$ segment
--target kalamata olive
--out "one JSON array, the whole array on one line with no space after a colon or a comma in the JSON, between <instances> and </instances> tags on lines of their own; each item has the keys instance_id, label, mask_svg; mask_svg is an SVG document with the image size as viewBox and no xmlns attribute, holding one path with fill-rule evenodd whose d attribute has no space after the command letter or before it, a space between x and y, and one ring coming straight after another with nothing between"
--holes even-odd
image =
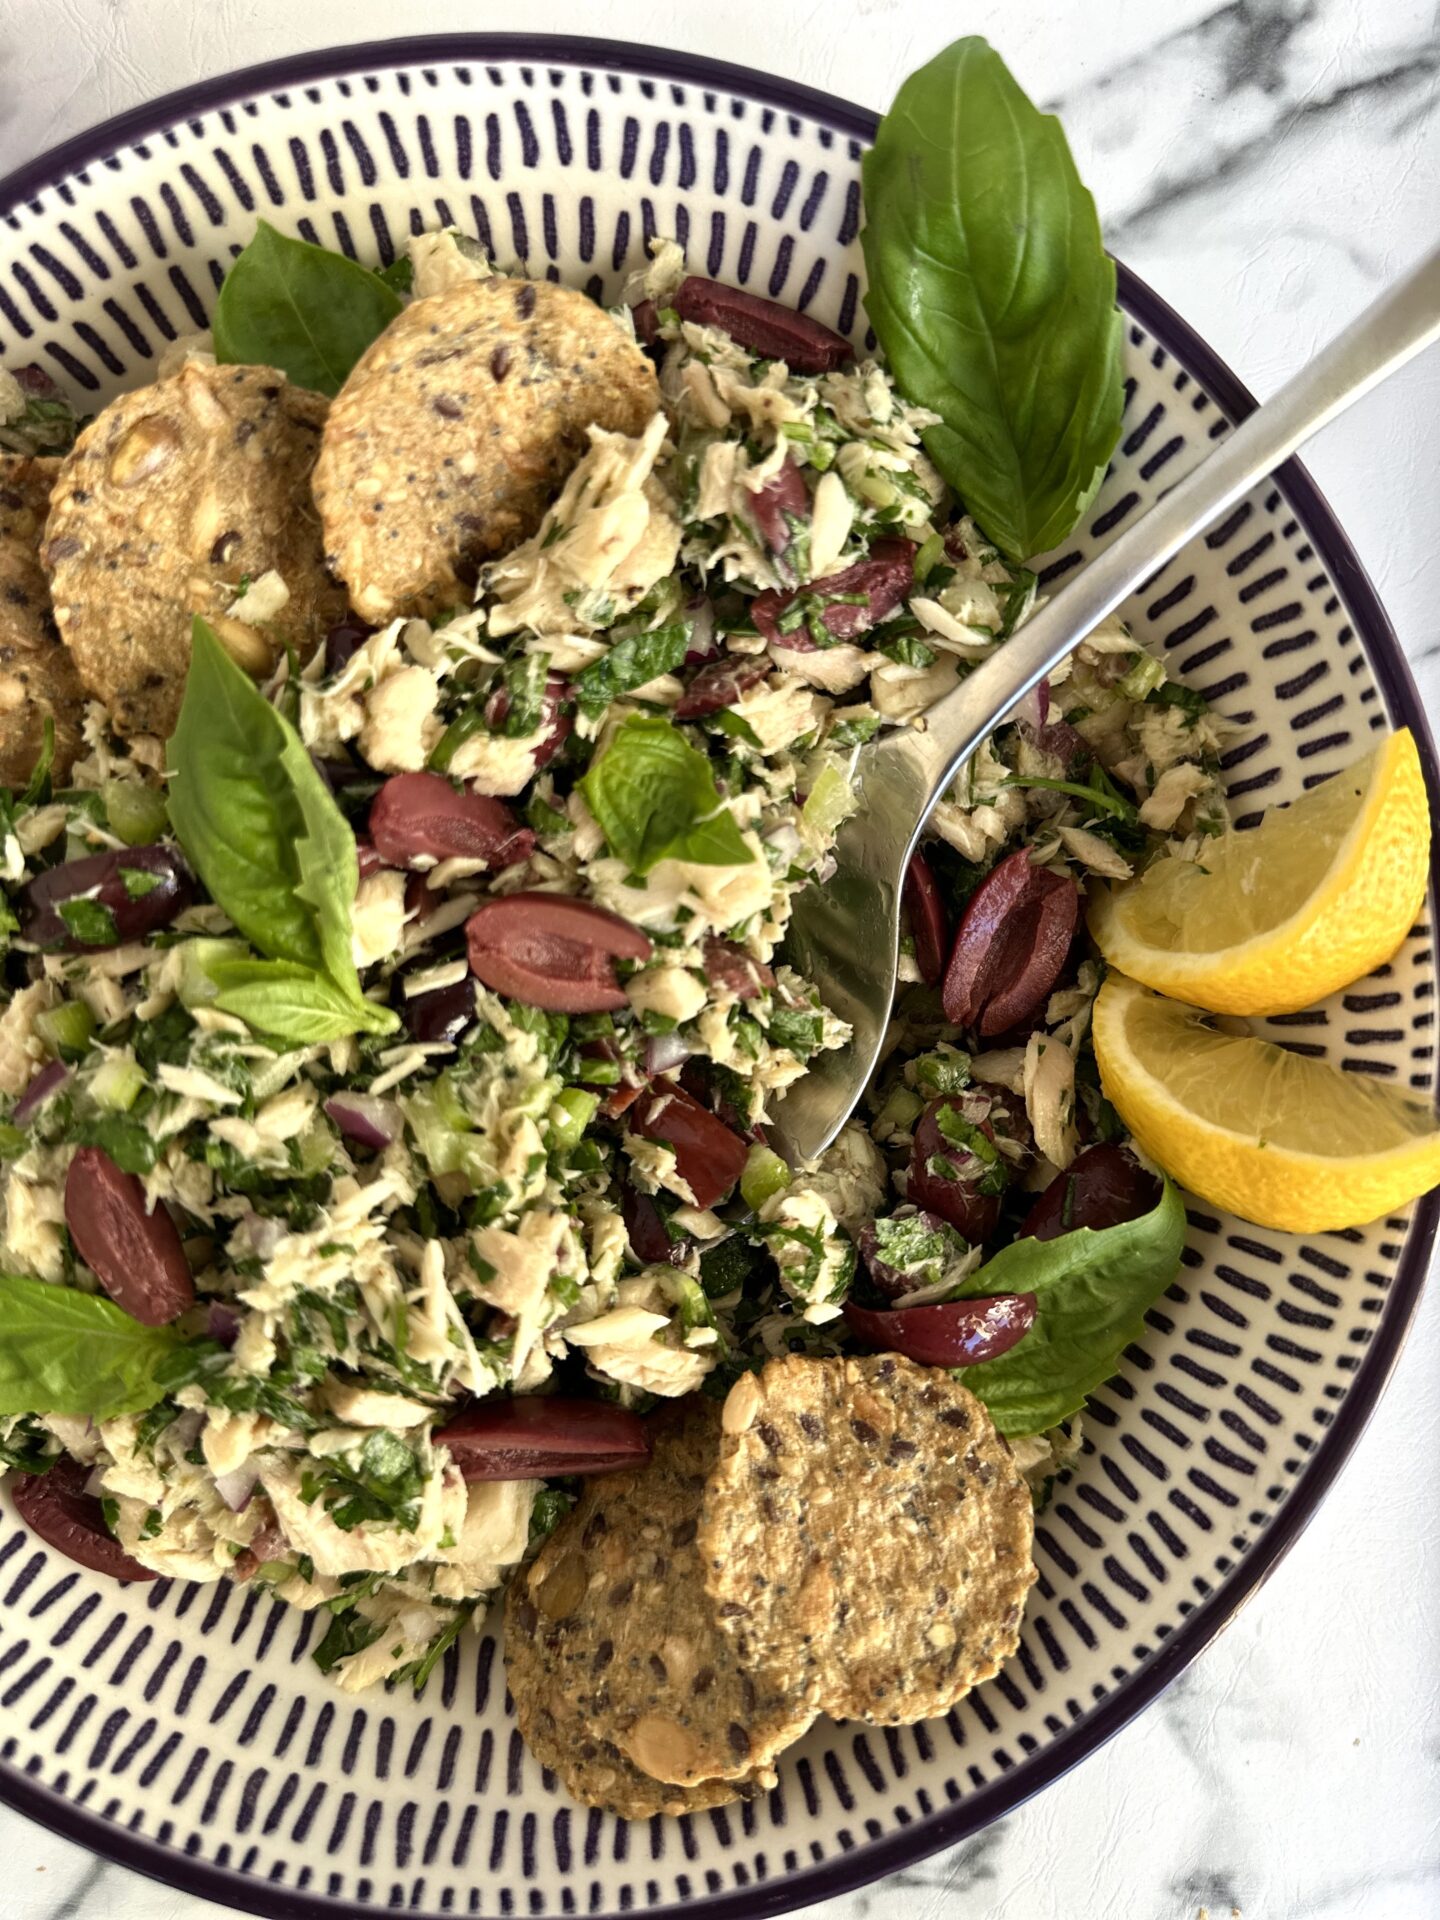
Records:
<instances>
[{"instance_id":1,"label":"kalamata olive","mask_svg":"<svg viewBox=\"0 0 1440 1920\"><path fill-rule=\"evenodd\" d=\"M942 989L943 1009L947 1020L987 1037L1024 1024L1042 1008L1064 966L1079 916L1079 892L1074 879L1031 864L1028 850L1023 847L1000 861L972 895L957 931Z\"/></svg>"},{"instance_id":2,"label":"kalamata olive","mask_svg":"<svg viewBox=\"0 0 1440 1920\"><path fill-rule=\"evenodd\" d=\"M748 493L749 510L764 544L777 556L787 553L794 537L794 520L808 521L811 511L811 502L802 471L788 456L783 465L758 488ZM782 577L794 579L794 572L786 572Z\"/></svg>"},{"instance_id":3,"label":"kalamata olive","mask_svg":"<svg viewBox=\"0 0 1440 1920\"><path fill-rule=\"evenodd\" d=\"M674 1264L688 1254L690 1243L688 1239L672 1239L655 1199L627 1181L621 1181L620 1205L632 1255L643 1264Z\"/></svg>"},{"instance_id":4,"label":"kalamata olive","mask_svg":"<svg viewBox=\"0 0 1440 1920\"><path fill-rule=\"evenodd\" d=\"M1055 1177L1036 1200L1016 1236L1049 1240L1080 1228L1100 1230L1138 1218L1154 1209L1160 1197L1160 1183L1123 1149L1109 1144L1096 1144L1079 1154L1068 1169Z\"/></svg>"},{"instance_id":5,"label":"kalamata olive","mask_svg":"<svg viewBox=\"0 0 1440 1920\"><path fill-rule=\"evenodd\" d=\"M915 1274L884 1259L879 1251L879 1238L874 1221L863 1228L859 1237L858 1248L868 1274L877 1289L890 1299L896 1299L913 1290L918 1283ZM914 1224L925 1231L938 1233L950 1227L951 1223L938 1213L922 1211L913 1216Z\"/></svg>"},{"instance_id":6,"label":"kalamata olive","mask_svg":"<svg viewBox=\"0 0 1440 1920\"><path fill-rule=\"evenodd\" d=\"M194 1286L178 1231L162 1204L148 1211L143 1186L137 1176L123 1172L103 1149L82 1146L75 1154L68 1169L64 1197L65 1220L73 1246L112 1299L135 1319L152 1327L170 1322L194 1303Z\"/></svg>"},{"instance_id":7,"label":"kalamata olive","mask_svg":"<svg viewBox=\"0 0 1440 1920\"><path fill-rule=\"evenodd\" d=\"M361 880L372 877L385 869L385 863L372 842L365 838L357 837L356 844L356 852L358 875Z\"/></svg>"},{"instance_id":8,"label":"kalamata olive","mask_svg":"<svg viewBox=\"0 0 1440 1920\"><path fill-rule=\"evenodd\" d=\"M643 1467L650 1459L651 1445L645 1423L633 1412L599 1401L542 1396L483 1401L433 1434L434 1444L447 1449L466 1482L510 1480L571 1474L594 1475Z\"/></svg>"},{"instance_id":9,"label":"kalamata olive","mask_svg":"<svg viewBox=\"0 0 1440 1920\"><path fill-rule=\"evenodd\" d=\"M916 964L923 982L930 986L938 985L944 972L948 942L948 923L938 884L923 852L917 848L911 857L905 878L903 898L914 942Z\"/></svg>"},{"instance_id":10,"label":"kalamata olive","mask_svg":"<svg viewBox=\"0 0 1440 1920\"><path fill-rule=\"evenodd\" d=\"M534 846L535 834L519 824L504 803L493 797L459 790L441 775L430 771L398 774L387 780L373 801L369 818L370 835L381 858L390 866L409 867L422 860L444 861L453 858L484 861L489 868L501 868L528 857Z\"/></svg>"},{"instance_id":11,"label":"kalamata olive","mask_svg":"<svg viewBox=\"0 0 1440 1920\"><path fill-rule=\"evenodd\" d=\"M541 699L540 728L544 729L544 735L533 755L534 769L538 771L549 765L560 751L574 727L573 714L567 710L566 702L571 698L568 681L561 675L549 675ZM494 732L501 732L512 705L509 690L503 686L495 689L485 703L484 714L487 726Z\"/></svg>"},{"instance_id":12,"label":"kalamata olive","mask_svg":"<svg viewBox=\"0 0 1440 1920\"><path fill-rule=\"evenodd\" d=\"M646 298L632 307L631 312L637 338L643 345L653 345L659 336L659 318L657 302L652 298Z\"/></svg>"},{"instance_id":13,"label":"kalamata olive","mask_svg":"<svg viewBox=\"0 0 1440 1920\"><path fill-rule=\"evenodd\" d=\"M760 682L771 669L771 661L763 653L758 655L724 655L701 666L691 679L673 710L675 717L681 720L696 719L735 705L746 691Z\"/></svg>"},{"instance_id":14,"label":"kalamata olive","mask_svg":"<svg viewBox=\"0 0 1440 1920\"><path fill-rule=\"evenodd\" d=\"M527 891L484 902L465 924L470 968L488 988L532 1006L565 1013L614 1011L629 1005L613 971L616 959L646 960L653 950L650 940L627 920L594 905L563 895Z\"/></svg>"},{"instance_id":15,"label":"kalamata olive","mask_svg":"<svg viewBox=\"0 0 1440 1920\"><path fill-rule=\"evenodd\" d=\"M995 1146L991 1100L983 1090L976 1089L931 1100L915 1128L906 1192L910 1203L940 1216L959 1231L971 1246L984 1244L998 1225L1001 1196L1009 1178L1008 1164ZM942 1130L941 1114L953 1116L947 1123L960 1138L952 1139Z\"/></svg>"},{"instance_id":16,"label":"kalamata olive","mask_svg":"<svg viewBox=\"0 0 1440 1920\"><path fill-rule=\"evenodd\" d=\"M453 1044L477 1018L477 1012L474 976L468 972L451 984L414 993L406 993L407 978L419 972L432 970L439 962L433 954L427 954L420 960L397 972L392 979L389 998L392 1008L399 1013L411 1037L419 1044Z\"/></svg>"},{"instance_id":17,"label":"kalamata olive","mask_svg":"<svg viewBox=\"0 0 1440 1920\"><path fill-rule=\"evenodd\" d=\"M774 988L775 980L773 970L765 963L755 959L734 943L712 936L705 941L703 953L704 972L713 986L740 999L752 998L764 989Z\"/></svg>"},{"instance_id":18,"label":"kalamata olive","mask_svg":"<svg viewBox=\"0 0 1440 1920\"><path fill-rule=\"evenodd\" d=\"M374 630L354 616L349 616L332 625L327 631L324 646L324 664L326 677L330 677L339 673L373 634Z\"/></svg>"},{"instance_id":19,"label":"kalamata olive","mask_svg":"<svg viewBox=\"0 0 1440 1920\"><path fill-rule=\"evenodd\" d=\"M844 338L808 316L764 298L697 276L687 276L666 302L684 321L719 328L741 345L767 358L783 360L792 371L816 373L838 369L853 357L853 349Z\"/></svg>"},{"instance_id":20,"label":"kalamata olive","mask_svg":"<svg viewBox=\"0 0 1440 1920\"><path fill-rule=\"evenodd\" d=\"M961 1367L996 1359L1016 1345L1032 1327L1036 1311L1036 1295L1028 1293L983 1297L901 1309L875 1310L847 1301L842 1308L847 1322L865 1345L876 1350L897 1352L920 1364L943 1367Z\"/></svg>"},{"instance_id":21,"label":"kalamata olive","mask_svg":"<svg viewBox=\"0 0 1440 1920\"><path fill-rule=\"evenodd\" d=\"M693 1194L697 1207L712 1208L734 1188L748 1156L748 1145L681 1087L667 1082L644 1092L627 1117L631 1130L645 1138L666 1142L675 1149L676 1170Z\"/></svg>"},{"instance_id":22,"label":"kalamata olive","mask_svg":"<svg viewBox=\"0 0 1440 1920\"><path fill-rule=\"evenodd\" d=\"M60 946L71 952L103 949L140 940L171 923L195 898L195 881L179 849L162 843L109 851L69 861L41 872L22 889L19 898L22 937L41 946Z\"/></svg>"},{"instance_id":23,"label":"kalamata olive","mask_svg":"<svg viewBox=\"0 0 1440 1920\"><path fill-rule=\"evenodd\" d=\"M12 1498L18 1513L33 1532L47 1545L77 1564L123 1581L151 1581L158 1576L128 1555L106 1527L100 1498L86 1492L89 1470L68 1456L57 1461L46 1473L19 1476L12 1484Z\"/></svg>"},{"instance_id":24,"label":"kalamata olive","mask_svg":"<svg viewBox=\"0 0 1440 1920\"><path fill-rule=\"evenodd\" d=\"M798 596L820 604L820 619L833 642L858 639L903 603L914 585L915 543L903 537L887 536L874 541L866 558L832 575L802 585L783 593L775 589L764 590L750 605L755 626L771 644L801 651L814 651L817 643L802 624L787 632L782 630L781 618Z\"/></svg>"}]
</instances>

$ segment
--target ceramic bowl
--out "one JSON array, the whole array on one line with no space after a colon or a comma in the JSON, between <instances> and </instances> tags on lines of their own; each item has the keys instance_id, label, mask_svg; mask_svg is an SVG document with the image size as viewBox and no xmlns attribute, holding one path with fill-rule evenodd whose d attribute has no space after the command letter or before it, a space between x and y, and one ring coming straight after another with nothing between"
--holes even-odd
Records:
<instances>
[{"instance_id":1,"label":"ceramic bowl","mask_svg":"<svg viewBox=\"0 0 1440 1920\"><path fill-rule=\"evenodd\" d=\"M244 1587L114 1586L45 1551L5 1506L0 1514L0 1798L104 1854L221 1902L295 1920L399 1910L414 1915L760 1914L818 1899L897 1868L1003 1814L1093 1749L1157 1694L1253 1591L1314 1510L1382 1390L1421 1284L1438 1211L1434 1194L1405 1217L1305 1240L1260 1230L1193 1204L1183 1272L1088 1413L1086 1453L1037 1522L1038 1578L1017 1658L943 1720L896 1730L822 1724L784 1759L776 1792L748 1806L631 1826L576 1806L525 1752L508 1708L495 1632L467 1640L424 1693L339 1694L308 1660L317 1625ZM83 136L0 185L0 363L41 362L89 409L150 378L165 341L206 324L222 274L261 216L317 242L388 262L415 230L454 222L507 259L612 299L654 232L680 237L696 270L781 298L862 340L859 162L874 116L789 83L660 51L540 37L402 42L316 54L204 83ZM1239 728L1226 767L1236 815L1291 798L1354 760L1384 728L1425 723L1387 619L1340 530L1303 470L1292 464L1161 571L1126 609L1137 628ZM1122 267L1128 371L1125 435L1093 512L1045 575L1059 580L1198 459L1254 402L1181 320ZM1423 925L1389 966L1330 1003L1273 1024L1303 1051L1419 1089L1432 1085L1435 968Z\"/></svg>"}]
</instances>

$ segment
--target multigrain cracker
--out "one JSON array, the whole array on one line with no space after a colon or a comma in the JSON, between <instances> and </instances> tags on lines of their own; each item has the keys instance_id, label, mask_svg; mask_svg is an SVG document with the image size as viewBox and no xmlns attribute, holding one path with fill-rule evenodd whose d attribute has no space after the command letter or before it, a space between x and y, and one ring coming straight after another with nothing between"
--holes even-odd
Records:
<instances>
[{"instance_id":1,"label":"multigrain cracker","mask_svg":"<svg viewBox=\"0 0 1440 1920\"><path fill-rule=\"evenodd\" d=\"M174 376L118 398L96 417L64 460L54 492L42 557L51 573L56 620L84 683L108 707L118 732L169 734L177 717L190 655L192 615L205 615L233 655L257 675L270 669L288 641L305 660L328 627L347 612L344 593L326 572L310 481L327 403L269 368L189 364ZM263 597L246 608L244 594L251 589Z\"/></svg>"},{"instance_id":2,"label":"multigrain cracker","mask_svg":"<svg viewBox=\"0 0 1440 1920\"><path fill-rule=\"evenodd\" d=\"M611 317L581 293L547 282L497 277L455 285L409 306L364 353L333 403L314 482L328 553L360 617L377 624L401 613L431 616L469 601L479 566L533 533L556 490L587 447L589 425L637 435L661 404L655 373L642 351Z\"/></svg>"},{"instance_id":3,"label":"multigrain cracker","mask_svg":"<svg viewBox=\"0 0 1440 1920\"><path fill-rule=\"evenodd\" d=\"M740 1379L725 1402L721 1454L705 1491L699 1538L707 1588L743 1662L761 1662L831 1716L900 1725L943 1713L976 1684L993 1676L1016 1648L1025 1598L1036 1576L1031 1557L1033 1514L1029 1490L980 1402L946 1372L883 1353L859 1358L786 1357Z\"/></svg>"},{"instance_id":4,"label":"multigrain cracker","mask_svg":"<svg viewBox=\"0 0 1440 1920\"><path fill-rule=\"evenodd\" d=\"M815 1717L796 1697L778 1691L763 1672L742 1669L731 1640L718 1629L704 1586L695 1536L702 1494L720 1442L720 1409L712 1402L693 1398L658 1415L652 1423L653 1459L645 1471L595 1479L511 1595L506 1638L509 1681L523 1733L582 1799L618 1791L607 1779L617 1754L648 1778L689 1790L720 1780L769 1782L768 1765ZM563 1726L576 1716L595 1752L577 1755L574 1736L532 1738L536 1725Z\"/></svg>"},{"instance_id":5,"label":"multigrain cracker","mask_svg":"<svg viewBox=\"0 0 1440 1920\"><path fill-rule=\"evenodd\" d=\"M52 773L58 781L66 775L80 748L84 693L72 661L59 638L52 613L49 586L40 563L39 550L52 488L60 468L60 459L0 454L0 786L23 786L28 781L41 748L46 718L53 720L55 740Z\"/></svg>"}]
</instances>

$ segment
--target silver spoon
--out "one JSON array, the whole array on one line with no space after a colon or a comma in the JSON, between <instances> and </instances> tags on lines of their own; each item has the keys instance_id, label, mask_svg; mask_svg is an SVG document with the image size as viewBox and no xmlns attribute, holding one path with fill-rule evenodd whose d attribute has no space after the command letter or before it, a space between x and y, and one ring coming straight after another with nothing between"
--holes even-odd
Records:
<instances>
[{"instance_id":1,"label":"silver spoon","mask_svg":"<svg viewBox=\"0 0 1440 1920\"><path fill-rule=\"evenodd\" d=\"M1440 253L1438 249L1379 300L1108 547L960 684L926 711L922 725L898 731L860 752L856 767L859 807L837 835L834 877L797 895L787 938L787 955L854 1031L848 1046L814 1055L808 1072L784 1094L775 1111L778 1143L792 1161L812 1158L831 1142L860 1099L881 1054L895 991L902 885L909 860L929 814L979 744L1130 592L1325 425L1440 336Z\"/></svg>"}]
</instances>

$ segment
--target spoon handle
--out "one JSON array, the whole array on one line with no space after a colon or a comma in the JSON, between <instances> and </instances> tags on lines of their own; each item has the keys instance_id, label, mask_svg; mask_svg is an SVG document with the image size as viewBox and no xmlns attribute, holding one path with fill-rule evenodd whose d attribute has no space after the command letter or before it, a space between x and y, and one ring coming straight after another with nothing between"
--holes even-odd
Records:
<instances>
[{"instance_id":1,"label":"spoon handle","mask_svg":"<svg viewBox=\"0 0 1440 1920\"><path fill-rule=\"evenodd\" d=\"M1440 336L1440 252L1438 248L1371 306L1274 396L1220 441L1213 452L1125 530L956 688L928 709L924 734L908 736L906 758L929 789L915 820L912 848L932 807L977 745L1096 625L1189 540L1282 463L1296 448Z\"/></svg>"}]
</instances>

